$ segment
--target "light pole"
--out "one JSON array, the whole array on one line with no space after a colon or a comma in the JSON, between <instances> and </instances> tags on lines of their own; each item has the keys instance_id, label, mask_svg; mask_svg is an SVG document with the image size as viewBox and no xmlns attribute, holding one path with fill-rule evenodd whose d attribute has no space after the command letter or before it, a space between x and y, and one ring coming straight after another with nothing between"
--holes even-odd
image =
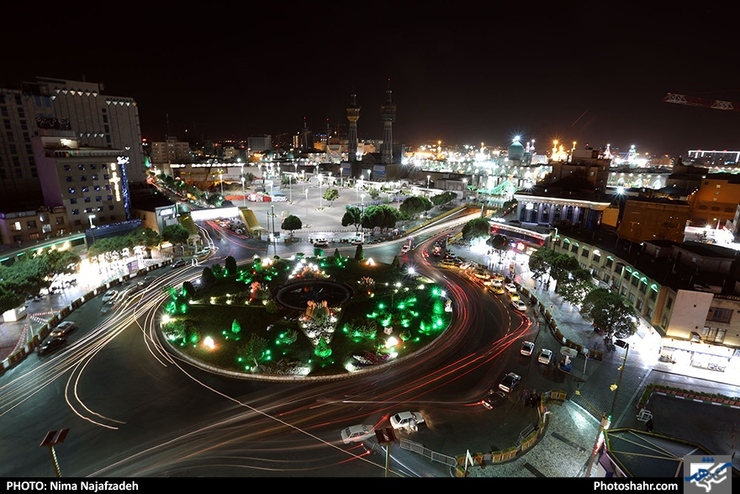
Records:
<instances>
[{"instance_id":1,"label":"light pole","mask_svg":"<svg viewBox=\"0 0 740 494\"><path fill-rule=\"evenodd\" d=\"M289 191L290 197L289 195L289 200L291 204L293 203L292 198L292 186L291 177L289 173L285 174L288 176L289 180Z\"/></svg>"},{"instance_id":2,"label":"light pole","mask_svg":"<svg viewBox=\"0 0 740 494\"><path fill-rule=\"evenodd\" d=\"M370 181L371 170L369 168L367 171L368 179L366 180Z\"/></svg>"},{"instance_id":3,"label":"light pole","mask_svg":"<svg viewBox=\"0 0 740 494\"><path fill-rule=\"evenodd\" d=\"M221 194L222 198L224 197L223 184L223 173L219 173L221 189Z\"/></svg>"},{"instance_id":4,"label":"light pole","mask_svg":"<svg viewBox=\"0 0 740 494\"><path fill-rule=\"evenodd\" d=\"M242 190L243 203L243 207L246 207L245 185L245 178L242 174L241 178Z\"/></svg>"},{"instance_id":5,"label":"light pole","mask_svg":"<svg viewBox=\"0 0 740 494\"><path fill-rule=\"evenodd\" d=\"M306 210L306 224L308 220L308 188L307 188L304 190L305 194L306 206L305 204Z\"/></svg>"},{"instance_id":6,"label":"light pole","mask_svg":"<svg viewBox=\"0 0 740 494\"><path fill-rule=\"evenodd\" d=\"M87 217L89 218L91 234L92 236L92 241L93 245L95 241L95 236L94 231L96 227L96 226L93 222L94 218L97 217L93 214L91 214Z\"/></svg>"},{"instance_id":7,"label":"light pole","mask_svg":"<svg viewBox=\"0 0 740 494\"><path fill-rule=\"evenodd\" d=\"M319 182L319 191L320 205L319 209L322 209L322 197L321 193L322 175L320 174L318 174Z\"/></svg>"},{"instance_id":8,"label":"light pole","mask_svg":"<svg viewBox=\"0 0 740 494\"><path fill-rule=\"evenodd\" d=\"M619 346L625 349L625 353L622 364L619 369L620 371L618 381L615 385L612 385L614 393L614 396L609 415L610 419L613 419L613 416L620 387L624 370L627 360L629 349L629 344L623 340L619 339L614 342L615 346Z\"/></svg>"},{"instance_id":9,"label":"light pole","mask_svg":"<svg viewBox=\"0 0 740 494\"><path fill-rule=\"evenodd\" d=\"M427 192L429 191L430 183L430 175L427 175Z\"/></svg>"},{"instance_id":10,"label":"light pole","mask_svg":"<svg viewBox=\"0 0 740 494\"><path fill-rule=\"evenodd\" d=\"M361 203L361 212L364 213L364 200L365 194L362 194L361 197L362 202Z\"/></svg>"}]
</instances>

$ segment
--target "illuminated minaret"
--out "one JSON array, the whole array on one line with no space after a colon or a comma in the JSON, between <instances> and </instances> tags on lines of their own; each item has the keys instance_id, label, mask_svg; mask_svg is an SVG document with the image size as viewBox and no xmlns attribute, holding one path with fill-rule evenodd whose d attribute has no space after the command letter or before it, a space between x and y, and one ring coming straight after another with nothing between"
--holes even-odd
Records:
<instances>
[{"instance_id":1,"label":"illuminated minaret","mask_svg":"<svg viewBox=\"0 0 740 494\"><path fill-rule=\"evenodd\" d=\"M346 108L347 116L349 123L348 146L348 161L353 163L356 159L356 156L358 145L357 124L360 116L360 108L356 104L356 95L353 90L351 97L351 102L350 106Z\"/></svg>"},{"instance_id":2,"label":"illuminated minaret","mask_svg":"<svg viewBox=\"0 0 740 494\"><path fill-rule=\"evenodd\" d=\"M392 164L392 127L396 114L396 105L392 103L392 99L391 98L392 92L390 88L390 80L387 81L389 86L386 92L386 102L381 107L381 118L384 127L383 140L381 151L381 157L383 164Z\"/></svg>"}]
</instances>

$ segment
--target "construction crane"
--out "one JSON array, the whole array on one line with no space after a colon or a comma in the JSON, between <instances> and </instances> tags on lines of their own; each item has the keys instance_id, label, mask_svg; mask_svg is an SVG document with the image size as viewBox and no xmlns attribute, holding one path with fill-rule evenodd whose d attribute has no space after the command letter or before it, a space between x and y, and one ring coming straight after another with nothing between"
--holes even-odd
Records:
<instances>
[{"instance_id":1,"label":"construction crane","mask_svg":"<svg viewBox=\"0 0 740 494\"><path fill-rule=\"evenodd\" d=\"M671 103L680 104L688 106L695 106L720 110L731 111L740 111L740 103L735 102L696 97L673 93L668 93L663 99L664 102Z\"/></svg>"}]
</instances>

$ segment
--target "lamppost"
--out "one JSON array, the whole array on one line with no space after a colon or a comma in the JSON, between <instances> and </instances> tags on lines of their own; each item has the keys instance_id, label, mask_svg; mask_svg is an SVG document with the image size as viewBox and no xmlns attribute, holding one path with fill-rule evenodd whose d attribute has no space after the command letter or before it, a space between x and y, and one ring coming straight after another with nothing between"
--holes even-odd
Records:
<instances>
[{"instance_id":1,"label":"lamppost","mask_svg":"<svg viewBox=\"0 0 740 494\"><path fill-rule=\"evenodd\" d=\"M245 178L242 174L241 179L242 189L243 207L246 207L245 185Z\"/></svg>"},{"instance_id":2,"label":"lamppost","mask_svg":"<svg viewBox=\"0 0 740 494\"><path fill-rule=\"evenodd\" d=\"M320 174L318 174L319 182L319 191L320 205L319 209L322 209L322 196L321 191L322 179L322 175Z\"/></svg>"},{"instance_id":3,"label":"lamppost","mask_svg":"<svg viewBox=\"0 0 740 494\"><path fill-rule=\"evenodd\" d=\"M623 340L619 339L613 343L617 346L621 347L625 349L625 353L622 364L619 368L620 371L617 383L612 385L611 388L614 392L614 396L610 411L609 417L613 419L614 412L619 391L621 384L623 373L626 365L629 349L629 344Z\"/></svg>"},{"instance_id":4,"label":"lamppost","mask_svg":"<svg viewBox=\"0 0 740 494\"><path fill-rule=\"evenodd\" d=\"M96 227L96 226L93 222L94 218L97 217L93 214L91 214L87 217L89 218L91 234L92 236L92 241L93 245L95 241L95 236L94 231Z\"/></svg>"},{"instance_id":5,"label":"lamppost","mask_svg":"<svg viewBox=\"0 0 740 494\"><path fill-rule=\"evenodd\" d=\"M291 177L289 173L285 174L288 176L289 182L289 200L291 204L293 203L292 198L292 186Z\"/></svg>"},{"instance_id":6,"label":"lamppost","mask_svg":"<svg viewBox=\"0 0 740 494\"><path fill-rule=\"evenodd\" d=\"M366 180L370 181L371 170L369 168L367 171L368 179Z\"/></svg>"},{"instance_id":7,"label":"lamppost","mask_svg":"<svg viewBox=\"0 0 740 494\"><path fill-rule=\"evenodd\" d=\"M305 194L306 205L305 203L306 211L306 224L308 220L308 188L307 188L304 190Z\"/></svg>"},{"instance_id":8,"label":"lamppost","mask_svg":"<svg viewBox=\"0 0 740 494\"><path fill-rule=\"evenodd\" d=\"M427 192L429 191L430 183L430 175L427 175Z\"/></svg>"},{"instance_id":9,"label":"lamppost","mask_svg":"<svg viewBox=\"0 0 740 494\"><path fill-rule=\"evenodd\" d=\"M361 212L364 213L364 200L365 194L362 194L361 197L362 202L361 203Z\"/></svg>"},{"instance_id":10,"label":"lamppost","mask_svg":"<svg viewBox=\"0 0 740 494\"><path fill-rule=\"evenodd\" d=\"M223 173L219 173L221 189L221 193L222 199L224 195L223 186Z\"/></svg>"}]
</instances>

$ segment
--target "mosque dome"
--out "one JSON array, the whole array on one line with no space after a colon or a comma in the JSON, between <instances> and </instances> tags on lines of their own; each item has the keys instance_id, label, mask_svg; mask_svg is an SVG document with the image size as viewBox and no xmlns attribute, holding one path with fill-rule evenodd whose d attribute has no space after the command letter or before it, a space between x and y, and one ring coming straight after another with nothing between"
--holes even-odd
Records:
<instances>
[{"instance_id":1,"label":"mosque dome","mask_svg":"<svg viewBox=\"0 0 740 494\"><path fill-rule=\"evenodd\" d=\"M521 160L524 154L524 147L517 139L508 147L508 160Z\"/></svg>"}]
</instances>

